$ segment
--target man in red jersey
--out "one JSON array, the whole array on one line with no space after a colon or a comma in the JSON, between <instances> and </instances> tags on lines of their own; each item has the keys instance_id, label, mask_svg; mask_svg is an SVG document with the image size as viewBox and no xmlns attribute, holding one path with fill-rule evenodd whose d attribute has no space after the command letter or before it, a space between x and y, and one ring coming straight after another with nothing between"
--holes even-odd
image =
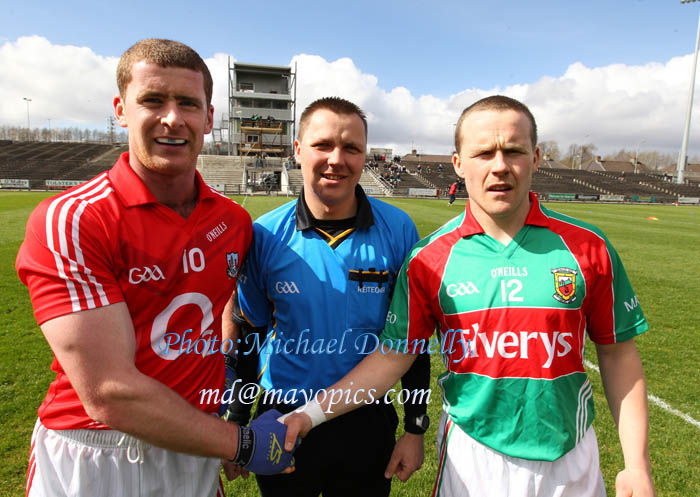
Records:
<instances>
[{"instance_id":1,"label":"man in red jersey","mask_svg":"<svg viewBox=\"0 0 700 497\"><path fill-rule=\"evenodd\" d=\"M448 206L451 206L454 202L456 197L457 183L458 182L453 182L450 187L448 192L449 196L449 199Z\"/></svg>"},{"instance_id":2,"label":"man in red jersey","mask_svg":"<svg viewBox=\"0 0 700 497\"><path fill-rule=\"evenodd\" d=\"M380 342L390 353L379 351L367 357L328 391L341 391L354 402L311 402L286 420L290 445L296 436L355 407L360 398L369 400L389 389L425 347L442 353L447 370L440 378L444 410L438 434L439 461L433 496L484 495L573 496L600 497L605 495L594 431L592 389L583 365L583 351L586 335L595 343L605 395L618 429L625 465L616 478L617 497L655 496L648 452L648 416L645 377L633 338L649 328L617 253L599 228L549 210L530 191L533 174L540 162L535 121L526 105L505 96L491 96L477 102L463 111L455 131L456 151L452 159L456 173L465 180L469 198L466 211L421 241L413 249L402 266ZM439 343L430 341L437 327Z\"/></svg>"},{"instance_id":3,"label":"man in red jersey","mask_svg":"<svg viewBox=\"0 0 700 497\"><path fill-rule=\"evenodd\" d=\"M40 204L31 216L15 267L29 289L36 318L54 354L52 369L57 373L41 406L33 435L27 482L28 496L146 496L212 496L224 493L218 476L220 459L233 459L254 471L278 472L288 466L291 458L281 457L272 444L284 436L284 426L278 422L241 427L218 419L219 397L205 394L224 385L224 364L221 352L221 315L235 288L238 271L247 254L252 235L251 217L237 204L206 185L196 171L196 159L213 123L212 78L203 60L188 46L169 40L151 39L138 42L122 55L117 70L119 93L112 102L119 125L129 128L129 152L122 155L111 170Z\"/></svg>"}]
</instances>

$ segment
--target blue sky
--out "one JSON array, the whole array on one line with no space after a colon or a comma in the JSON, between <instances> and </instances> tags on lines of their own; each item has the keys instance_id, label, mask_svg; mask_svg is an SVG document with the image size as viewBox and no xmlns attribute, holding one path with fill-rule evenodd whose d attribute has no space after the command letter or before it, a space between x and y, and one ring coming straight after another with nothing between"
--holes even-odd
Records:
<instances>
[{"instance_id":1,"label":"blue sky","mask_svg":"<svg viewBox=\"0 0 700 497\"><path fill-rule=\"evenodd\" d=\"M105 88L113 83L90 73L69 71L78 57L92 57L94 64L114 65L120 54L136 40L147 37L166 37L183 41L197 50L209 63L230 56L237 61L279 65L299 64L299 104L308 103L312 98L337 91L339 79L345 96L359 102L370 115L370 141L380 146L393 144L396 148L417 146L427 153L448 153L450 128L461 108L482 95L501 92L526 100L539 120L543 139L557 140L563 150L572 142L594 141L602 151L634 147L641 142L669 153L680 146L700 3L682 5L680 1L556 2L389 1L311 2L163 2L159 0L135 2L38 2L29 0L4 6L0 29L0 64L17 70L0 72L0 91L13 102L0 103L0 124L16 124L27 112L19 94L33 93L32 110L38 122L53 112L55 121L102 127L109 109L90 110L82 107L98 106L91 100L63 109L56 103L66 95L52 94L49 87L72 88L68 82L49 84L56 79L95 78L93 84ZM19 40L34 35L49 44L21 44ZM215 80L216 87L226 90L225 68ZM548 97L566 91L567 106ZM56 58L65 57L66 71L60 71ZM226 101L215 100L215 106L222 110ZM424 127L435 128L428 133L415 130ZM41 98L48 101L42 114ZM60 47L81 47L72 52ZM694 132L690 143L700 141ZM391 125L398 118L404 126ZM563 123L564 116L577 122ZM320 75L328 75L326 87Z\"/></svg>"}]
</instances>

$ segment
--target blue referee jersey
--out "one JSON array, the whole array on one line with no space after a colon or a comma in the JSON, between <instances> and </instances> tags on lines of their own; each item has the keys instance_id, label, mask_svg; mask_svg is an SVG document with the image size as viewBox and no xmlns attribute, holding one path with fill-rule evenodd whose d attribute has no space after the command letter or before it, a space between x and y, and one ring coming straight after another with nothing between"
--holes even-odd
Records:
<instances>
[{"instance_id":1,"label":"blue referee jersey","mask_svg":"<svg viewBox=\"0 0 700 497\"><path fill-rule=\"evenodd\" d=\"M333 237L314 226L312 217L301 194L297 200L286 204L260 217L254 224L253 243L239 279L238 299L241 313L251 326L268 328L267 337L250 340L256 336L251 334L239 346L239 354L249 353L255 347L260 351L260 384L267 390L281 390L284 394L283 402L294 405L303 405L307 400L303 392L310 396L340 379L370 352L376 341L369 335L378 336L383 329L396 275L406 255L418 239L416 227L407 214L395 207L365 195L359 185L356 190L358 210L353 227Z\"/></svg>"}]
</instances>

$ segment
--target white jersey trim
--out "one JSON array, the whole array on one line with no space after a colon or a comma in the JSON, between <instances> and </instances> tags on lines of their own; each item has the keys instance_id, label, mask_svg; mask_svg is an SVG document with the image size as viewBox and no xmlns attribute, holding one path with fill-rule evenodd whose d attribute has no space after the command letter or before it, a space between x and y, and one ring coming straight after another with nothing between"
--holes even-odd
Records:
<instances>
[{"instance_id":1,"label":"white jersey trim","mask_svg":"<svg viewBox=\"0 0 700 497\"><path fill-rule=\"evenodd\" d=\"M587 377L586 380L579 390L577 411L576 416L576 444L578 444L583 437L585 435L588 423L588 402L591 398L593 394L591 383Z\"/></svg>"},{"instance_id":2,"label":"white jersey trim","mask_svg":"<svg viewBox=\"0 0 700 497\"><path fill-rule=\"evenodd\" d=\"M70 297L73 312L79 312L82 308L76 287L72 280L68 278L63 260L68 261L68 267L73 277L79 282L87 303L88 310L96 307L90 284L84 280L81 274L93 285L102 305L110 304L101 284L96 281L89 268L84 266L84 259L79 240L79 224L80 218L86 206L107 197L113 190L109 185L107 174L103 173L67 195L61 196L52 201L47 211L45 225L47 246L53 255L59 277L65 281ZM77 261L71 258L66 234L68 227L68 212L77 199L81 201L72 218L71 242L75 250ZM58 249L53 234L53 229L56 211L60 207L56 224L58 232ZM83 274L79 271L78 264L86 268ZM90 200L84 200L92 196Z\"/></svg>"}]
</instances>

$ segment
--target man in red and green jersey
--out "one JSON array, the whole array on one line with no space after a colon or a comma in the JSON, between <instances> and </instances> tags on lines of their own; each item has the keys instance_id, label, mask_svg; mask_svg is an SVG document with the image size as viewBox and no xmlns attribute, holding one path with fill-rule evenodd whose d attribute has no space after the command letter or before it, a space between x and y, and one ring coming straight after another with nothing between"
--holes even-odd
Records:
<instances>
[{"instance_id":1,"label":"man in red and green jersey","mask_svg":"<svg viewBox=\"0 0 700 497\"><path fill-rule=\"evenodd\" d=\"M583 347L587 333L596 345L603 383L611 412L618 426L626 466L616 480L617 496L654 496L647 445L648 420L645 378L633 338L648 327L617 253L598 228L543 208L530 190L532 175L540 163L535 120L525 105L508 97L494 96L483 99L464 110L456 127L453 165L458 175L464 179L470 199L465 212L416 245L403 265L381 339L399 353L375 352L331 388L356 402L363 391L380 392L390 388L437 329L447 372L440 377L445 412L439 431L439 465L434 495L605 495L598 465L597 443L592 428L593 408L591 387L583 367ZM327 420L354 407L328 399L302 410L311 416L296 415L287 419L289 447L297 430L303 433L320 422L319 410Z\"/></svg>"}]
</instances>

